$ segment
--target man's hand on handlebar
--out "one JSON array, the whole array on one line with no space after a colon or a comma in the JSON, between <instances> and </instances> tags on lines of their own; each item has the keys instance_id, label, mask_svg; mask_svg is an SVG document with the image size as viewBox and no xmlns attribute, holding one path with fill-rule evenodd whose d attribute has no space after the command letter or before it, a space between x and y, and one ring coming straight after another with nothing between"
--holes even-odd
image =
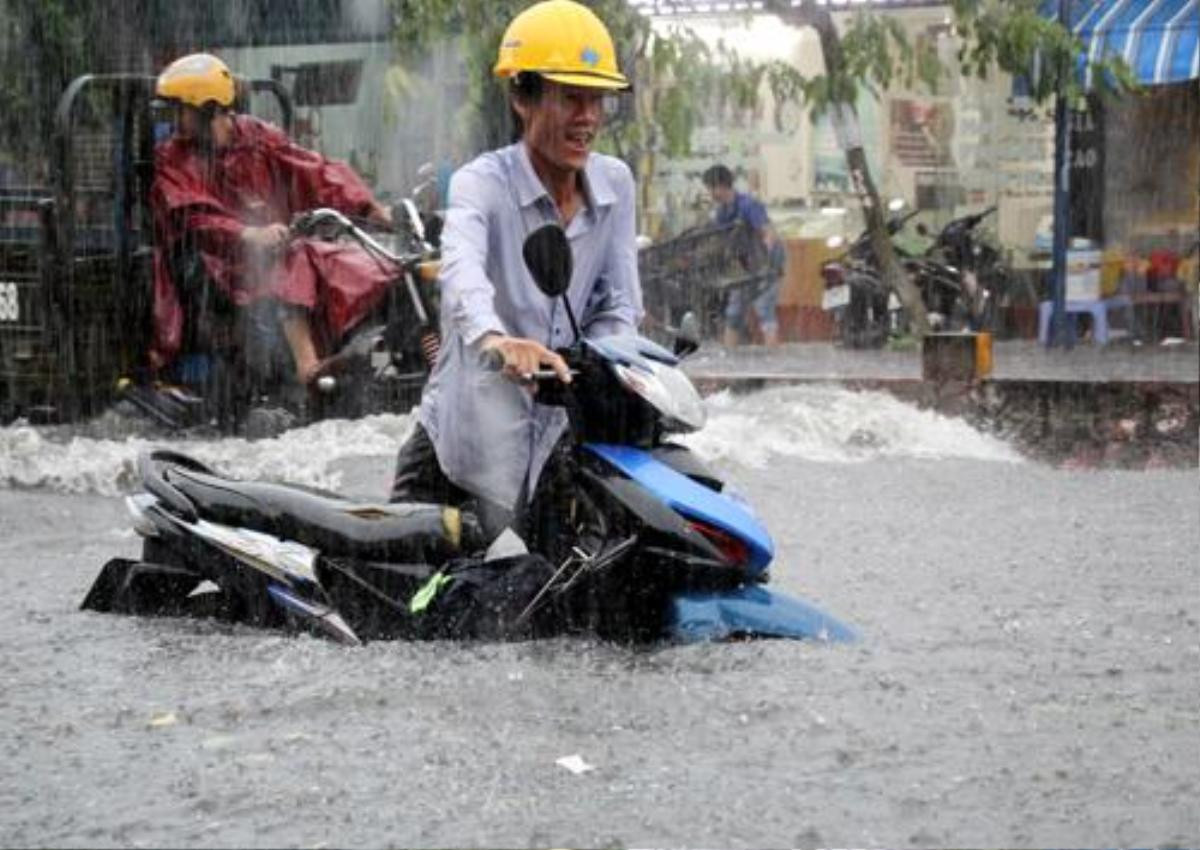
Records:
<instances>
[{"instance_id":1,"label":"man's hand on handlebar","mask_svg":"<svg viewBox=\"0 0 1200 850\"><path fill-rule=\"evenodd\" d=\"M280 222L259 227L251 226L243 228L241 235L241 241L246 247L265 252L279 251L289 238L289 228Z\"/></svg>"},{"instance_id":2,"label":"man's hand on handlebar","mask_svg":"<svg viewBox=\"0 0 1200 850\"><path fill-rule=\"evenodd\" d=\"M382 226L389 230L394 227L394 222L392 209L377 202L374 202L368 215L368 221Z\"/></svg>"},{"instance_id":3,"label":"man's hand on handlebar","mask_svg":"<svg viewBox=\"0 0 1200 850\"><path fill-rule=\"evenodd\" d=\"M572 377L569 369L562 357L534 340L508 336L494 333L485 337L480 344L480 350L487 358L494 358L498 355L502 360L501 371L510 379L524 383L530 382L544 367L548 367L562 383L571 383Z\"/></svg>"}]
</instances>

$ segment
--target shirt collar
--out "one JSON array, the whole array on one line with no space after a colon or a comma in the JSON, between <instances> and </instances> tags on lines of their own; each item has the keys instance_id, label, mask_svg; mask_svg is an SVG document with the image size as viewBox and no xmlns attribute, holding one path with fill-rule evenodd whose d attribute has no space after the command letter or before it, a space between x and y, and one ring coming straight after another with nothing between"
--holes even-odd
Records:
<instances>
[{"instance_id":1,"label":"shirt collar","mask_svg":"<svg viewBox=\"0 0 1200 850\"><path fill-rule=\"evenodd\" d=\"M516 166L513 174L519 202L522 207L530 206L540 198L549 196L548 192L533 168L526 145L520 140L512 146L515 154ZM590 153L583 172L583 189L588 207L593 208L612 205L616 200L616 195L595 153Z\"/></svg>"}]
</instances>

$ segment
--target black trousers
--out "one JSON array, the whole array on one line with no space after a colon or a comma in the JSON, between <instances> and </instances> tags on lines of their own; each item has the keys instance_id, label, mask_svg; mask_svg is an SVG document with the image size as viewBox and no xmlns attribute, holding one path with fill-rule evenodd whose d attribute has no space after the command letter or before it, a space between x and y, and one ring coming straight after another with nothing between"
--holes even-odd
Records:
<instances>
[{"instance_id":1,"label":"black trousers","mask_svg":"<svg viewBox=\"0 0 1200 850\"><path fill-rule=\"evenodd\" d=\"M531 499L518 498L518 509L514 511L472 494L449 480L440 467L435 448L424 427L418 424L409 438L400 448L389 502L420 502L451 505L472 512L478 517L487 537L491 540L508 526L520 535L529 549L555 561L569 548L570 538L568 534L571 501L574 482L570 436L564 436L554 448L542 471Z\"/></svg>"},{"instance_id":2,"label":"black trousers","mask_svg":"<svg viewBox=\"0 0 1200 850\"><path fill-rule=\"evenodd\" d=\"M173 247L169 254L170 272L182 307L184 319L182 353L220 356L235 363L244 374L240 380L249 385L254 393L262 392L293 374L294 366L280 321L280 306L270 299L256 300L244 306L237 306L219 288L210 276L193 238L186 237Z\"/></svg>"}]
</instances>

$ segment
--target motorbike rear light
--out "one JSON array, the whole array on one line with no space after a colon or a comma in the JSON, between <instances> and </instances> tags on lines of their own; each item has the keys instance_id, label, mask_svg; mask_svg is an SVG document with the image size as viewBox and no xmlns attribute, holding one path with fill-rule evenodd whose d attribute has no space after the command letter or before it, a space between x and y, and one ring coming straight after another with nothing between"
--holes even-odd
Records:
<instances>
[{"instance_id":1,"label":"motorbike rear light","mask_svg":"<svg viewBox=\"0 0 1200 850\"><path fill-rule=\"evenodd\" d=\"M720 551L725 560L734 566L745 567L749 560L749 550L744 542L724 531L709 524L696 521L691 521L687 524L702 535Z\"/></svg>"}]
</instances>

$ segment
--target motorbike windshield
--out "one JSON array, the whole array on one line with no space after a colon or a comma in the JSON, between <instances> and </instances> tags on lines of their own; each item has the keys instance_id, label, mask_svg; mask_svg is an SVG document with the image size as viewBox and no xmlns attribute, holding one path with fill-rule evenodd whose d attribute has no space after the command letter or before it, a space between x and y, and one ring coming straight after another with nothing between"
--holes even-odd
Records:
<instances>
[{"instance_id":1,"label":"motorbike windshield","mask_svg":"<svg viewBox=\"0 0 1200 850\"><path fill-rule=\"evenodd\" d=\"M590 346L610 363L613 373L624 388L640 397L658 412L664 429L668 431L685 432L701 429L706 422L706 411L702 400L692 383L678 367L678 358L656 344L643 338L629 335L609 337L589 342Z\"/></svg>"}]
</instances>

